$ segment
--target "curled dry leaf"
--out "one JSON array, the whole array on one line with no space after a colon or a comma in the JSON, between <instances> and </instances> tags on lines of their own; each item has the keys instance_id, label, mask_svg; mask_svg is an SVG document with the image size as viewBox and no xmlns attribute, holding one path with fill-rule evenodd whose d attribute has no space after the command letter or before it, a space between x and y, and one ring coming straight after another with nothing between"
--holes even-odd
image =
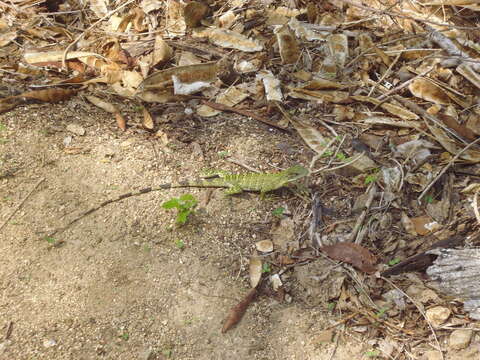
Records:
<instances>
[{"instance_id":1,"label":"curled dry leaf","mask_svg":"<svg viewBox=\"0 0 480 360\"><path fill-rule=\"evenodd\" d=\"M188 27L192 28L196 27L200 25L202 19L207 15L209 11L209 7L203 3L195 1L191 1L183 8L184 14L183 12L185 23Z\"/></svg>"},{"instance_id":2,"label":"curled dry leaf","mask_svg":"<svg viewBox=\"0 0 480 360\"><path fill-rule=\"evenodd\" d=\"M126 121L122 114L120 112L116 112L114 113L118 127L123 131L126 131Z\"/></svg>"},{"instance_id":3,"label":"curled dry leaf","mask_svg":"<svg viewBox=\"0 0 480 360\"><path fill-rule=\"evenodd\" d=\"M428 80L424 78L419 78L414 81L409 85L409 89L411 93L415 96L420 98L437 104L446 105L450 103L450 99L447 93L441 88L435 84Z\"/></svg>"},{"instance_id":4,"label":"curled dry leaf","mask_svg":"<svg viewBox=\"0 0 480 360\"><path fill-rule=\"evenodd\" d=\"M256 287L260 281L262 274L262 262L260 257L256 256L252 256L250 259L249 265L249 269L250 281L252 288Z\"/></svg>"},{"instance_id":5,"label":"curled dry leaf","mask_svg":"<svg viewBox=\"0 0 480 360\"><path fill-rule=\"evenodd\" d=\"M308 146L318 154L323 153L327 145L329 140L323 137L322 135L316 128L298 120L290 119L290 121L294 127Z\"/></svg>"},{"instance_id":6,"label":"curled dry leaf","mask_svg":"<svg viewBox=\"0 0 480 360\"><path fill-rule=\"evenodd\" d=\"M272 252L274 247L273 244L273 242L269 240L264 240L257 242L255 245L257 250L263 253L265 253Z\"/></svg>"},{"instance_id":7,"label":"curled dry leaf","mask_svg":"<svg viewBox=\"0 0 480 360\"><path fill-rule=\"evenodd\" d=\"M286 24L275 31L277 40L279 47L281 59L283 64L295 64L299 60L300 56L300 49L296 38Z\"/></svg>"},{"instance_id":8,"label":"curled dry leaf","mask_svg":"<svg viewBox=\"0 0 480 360\"><path fill-rule=\"evenodd\" d=\"M154 126L154 121L151 115L148 110L144 107L143 110L143 119L142 124L145 129L149 130L153 130L155 125Z\"/></svg>"},{"instance_id":9,"label":"curled dry leaf","mask_svg":"<svg viewBox=\"0 0 480 360\"><path fill-rule=\"evenodd\" d=\"M339 243L329 246L324 246L320 248L323 251L332 259L337 260L351 264L358 269L367 273L374 273L376 270L375 266L376 260L375 256L371 252L365 248L357 244L349 242L342 242L344 243Z\"/></svg>"},{"instance_id":10,"label":"curled dry leaf","mask_svg":"<svg viewBox=\"0 0 480 360\"><path fill-rule=\"evenodd\" d=\"M412 221L405 212L402 212L401 217L401 222L406 232L411 235L417 235L417 233L415 229L415 227Z\"/></svg>"},{"instance_id":11,"label":"curled dry leaf","mask_svg":"<svg viewBox=\"0 0 480 360\"><path fill-rule=\"evenodd\" d=\"M44 102L54 103L59 102L65 100L69 98L76 93L76 90L63 89L59 88L51 88L49 89L32 91L26 92L16 96L7 97L0 100L0 113L2 113L10 110L21 104L26 103L30 100L36 100Z\"/></svg>"},{"instance_id":12,"label":"curled dry leaf","mask_svg":"<svg viewBox=\"0 0 480 360\"><path fill-rule=\"evenodd\" d=\"M225 333L237 324L241 320L245 313L248 307L255 299L257 295L257 291L255 287L249 291L249 292L239 303L230 310L228 315L224 322L223 328L222 329L222 333Z\"/></svg>"},{"instance_id":13,"label":"curled dry leaf","mask_svg":"<svg viewBox=\"0 0 480 360\"><path fill-rule=\"evenodd\" d=\"M69 98L77 92L75 90L56 88L51 88L49 89L32 91L23 93L17 97L23 97L29 99L33 99L45 102L54 103L59 102L65 100Z\"/></svg>"},{"instance_id":14,"label":"curled dry leaf","mask_svg":"<svg viewBox=\"0 0 480 360\"><path fill-rule=\"evenodd\" d=\"M89 95L85 95L86 99L96 106L108 112L113 113L117 113L118 109L112 104L105 101L95 96Z\"/></svg>"},{"instance_id":15,"label":"curled dry leaf","mask_svg":"<svg viewBox=\"0 0 480 360\"><path fill-rule=\"evenodd\" d=\"M263 50L263 46L258 42L236 32L230 30L222 29L217 28L209 32L208 36L210 41L214 44L226 48L231 48L247 52L255 52Z\"/></svg>"}]
</instances>

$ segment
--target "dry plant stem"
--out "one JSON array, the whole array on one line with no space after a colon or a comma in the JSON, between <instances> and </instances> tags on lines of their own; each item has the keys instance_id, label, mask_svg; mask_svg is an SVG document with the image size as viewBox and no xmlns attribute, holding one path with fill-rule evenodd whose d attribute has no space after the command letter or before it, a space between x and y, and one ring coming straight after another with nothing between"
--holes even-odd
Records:
<instances>
[{"instance_id":1,"label":"dry plant stem","mask_svg":"<svg viewBox=\"0 0 480 360\"><path fill-rule=\"evenodd\" d=\"M349 161L344 164L337 166L329 168L328 165L312 173L312 174L316 174L323 171L332 171L337 170L341 168L345 167L357 161L363 156L364 156L364 153L361 153L356 156L356 157Z\"/></svg>"},{"instance_id":2,"label":"dry plant stem","mask_svg":"<svg viewBox=\"0 0 480 360\"><path fill-rule=\"evenodd\" d=\"M284 131L289 132L288 130L269 120L251 111L240 109L214 102L203 100L202 103L216 110L233 112L242 115L252 118L256 120L264 123L268 125Z\"/></svg>"},{"instance_id":3,"label":"dry plant stem","mask_svg":"<svg viewBox=\"0 0 480 360\"><path fill-rule=\"evenodd\" d=\"M356 237L368 213L376 193L377 187L374 181L367 190L368 196L365 205L364 209L358 218L352 231L348 237L347 236L347 241L351 242L355 241L356 244L360 244L362 239L361 237Z\"/></svg>"},{"instance_id":4,"label":"dry plant stem","mask_svg":"<svg viewBox=\"0 0 480 360\"><path fill-rule=\"evenodd\" d=\"M480 137L474 141L470 143L466 146L453 157L449 162L439 173L425 188L420 195L417 200L420 203L421 200L431 188L439 179L454 163L464 152L474 145L480 142Z\"/></svg>"},{"instance_id":5,"label":"dry plant stem","mask_svg":"<svg viewBox=\"0 0 480 360\"><path fill-rule=\"evenodd\" d=\"M386 93L378 97L379 98L376 99L381 101L385 99L392 94L406 87L411 83L420 77L422 77L426 75L433 70L433 67L421 73L410 79L390 90ZM373 110L374 110L381 104L377 104Z\"/></svg>"},{"instance_id":6,"label":"dry plant stem","mask_svg":"<svg viewBox=\"0 0 480 360\"><path fill-rule=\"evenodd\" d=\"M435 117L431 115L426 111L416 104L409 100L405 99L398 95L394 95L394 98L412 111L431 121L440 127L461 142L465 144L469 144L465 140L446 126ZM436 138L430 135L428 136L434 139Z\"/></svg>"},{"instance_id":7,"label":"dry plant stem","mask_svg":"<svg viewBox=\"0 0 480 360\"><path fill-rule=\"evenodd\" d=\"M63 54L62 59L62 64L63 68L68 70L67 66L66 65L66 58L69 51L81 38L85 36L85 34L96 26L101 22L108 18L119 11L120 10L130 4L134 2L136 0L130 0L128 1L117 8L111 11L91 25L85 30L72 42L68 45Z\"/></svg>"},{"instance_id":8,"label":"dry plant stem","mask_svg":"<svg viewBox=\"0 0 480 360\"><path fill-rule=\"evenodd\" d=\"M426 28L431 32L431 36L432 40L436 43L450 55L452 56L459 57L463 60L468 61L473 60L470 64L471 68L480 73L480 63L476 63L474 60L470 58L469 54L462 51L456 46L452 40L447 37L430 26L426 25Z\"/></svg>"},{"instance_id":9,"label":"dry plant stem","mask_svg":"<svg viewBox=\"0 0 480 360\"><path fill-rule=\"evenodd\" d=\"M335 337L335 342L334 347L330 355L328 360L332 360L335 354L338 347L339 342L340 334L337 334L336 339ZM343 325L342 332L345 330L345 325Z\"/></svg>"},{"instance_id":10,"label":"dry plant stem","mask_svg":"<svg viewBox=\"0 0 480 360\"><path fill-rule=\"evenodd\" d=\"M341 320L340 320L329 326L323 329L323 331L331 329L339 325L343 324L352 319L361 313L362 312L358 311L347 316Z\"/></svg>"},{"instance_id":11,"label":"dry plant stem","mask_svg":"<svg viewBox=\"0 0 480 360\"><path fill-rule=\"evenodd\" d=\"M36 183L32 189L25 197L17 206L12 213L11 213L0 227L0 232L3 228L9 221L14 215L22 206L26 201L32 194L36 189L45 179L46 178L42 178Z\"/></svg>"},{"instance_id":12,"label":"dry plant stem","mask_svg":"<svg viewBox=\"0 0 480 360\"><path fill-rule=\"evenodd\" d=\"M404 180L405 176L402 164L401 164L394 158L391 159L397 164L399 168L401 173L401 177L399 186L398 187L397 192L400 192L403 187L404 183Z\"/></svg>"},{"instance_id":13,"label":"dry plant stem","mask_svg":"<svg viewBox=\"0 0 480 360\"><path fill-rule=\"evenodd\" d=\"M398 13L385 10L381 10L366 6L358 4L352 0L340 0L340 1L351 5L355 7L359 8L379 14L385 15L417 21L427 24L430 24L454 29L465 30L469 30L478 31L478 27L465 27L452 25L444 23L439 23L437 22L405 15Z\"/></svg>"},{"instance_id":14,"label":"dry plant stem","mask_svg":"<svg viewBox=\"0 0 480 360\"><path fill-rule=\"evenodd\" d=\"M381 279L385 281L397 290L401 292L404 296L410 300L418 310L422 316L423 316L427 323L431 331L436 343L437 349L441 354L443 360L444 358L439 341L434 329L430 322L426 316L425 312L419 307L413 298L412 298L397 286L391 281L388 279L382 276L380 276Z\"/></svg>"},{"instance_id":15,"label":"dry plant stem","mask_svg":"<svg viewBox=\"0 0 480 360\"><path fill-rule=\"evenodd\" d=\"M472 205L477 222L480 224L480 213L478 207L478 195L480 191L480 189L476 191L474 195Z\"/></svg>"},{"instance_id":16,"label":"dry plant stem","mask_svg":"<svg viewBox=\"0 0 480 360\"><path fill-rule=\"evenodd\" d=\"M370 97L375 89L378 85L380 83L389 75L390 75L391 70L393 67L398 61L401 55L401 53L399 53L394 60L390 65L382 76L372 87L369 92L367 96Z\"/></svg>"},{"instance_id":17,"label":"dry plant stem","mask_svg":"<svg viewBox=\"0 0 480 360\"><path fill-rule=\"evenodd\" d=\"M336 140L334 137L333 139L329 141L329 142L320 153L316 154L312 159L309 168L312 173L312 171L313 167L318 159L322 157L323 155L331 146Z\"/></svg>"}]
</instances>

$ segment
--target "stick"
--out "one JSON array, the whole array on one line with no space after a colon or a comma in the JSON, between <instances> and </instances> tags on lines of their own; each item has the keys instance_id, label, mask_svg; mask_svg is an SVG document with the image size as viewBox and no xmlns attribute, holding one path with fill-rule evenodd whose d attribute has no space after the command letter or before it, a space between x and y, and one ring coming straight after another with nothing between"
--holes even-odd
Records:
<instances>
[{"instance_id":1,"label":"stick","mask_svg":"<svg viewBox=\"0 0 480 360\"><path fill-rule=\"evenodd\" d=\"M454 163L463 153L475 144L480 142L480 137L474 141L470 143L457 153L449 162L440 172L425 188L420 195L417 200L419 202L431 188L439 179Z\"/></svg>"},{"instance_id":2,"label":"stick","mask_svg":"<svg viewBox=\"0 0 480 360\"><path fill-rule=\"evenodd\" d=\"M238 109L233 107L218 103L205 100L203 100L202 103L214 109L222 111L227 111L232 112L252 118L256 120L264 123L268 125L284 131L288 131L287 129L261 116L256 113L246 110Z\"/></svg>"},{"instance_id":3,"label":"stick","mask_svg":"<svg viewBox=\"0 0 480 360\"><path fill-rule=\"evenodd\" d=\"M17 206L14 210L7 218L0 227L0 232L3 228L9 221L14 215L22 206L26 201L32 194L35 190L45 179L46 178L43 178L39 180L32 189L27 195Z\"/></svg>"}]
</instances>

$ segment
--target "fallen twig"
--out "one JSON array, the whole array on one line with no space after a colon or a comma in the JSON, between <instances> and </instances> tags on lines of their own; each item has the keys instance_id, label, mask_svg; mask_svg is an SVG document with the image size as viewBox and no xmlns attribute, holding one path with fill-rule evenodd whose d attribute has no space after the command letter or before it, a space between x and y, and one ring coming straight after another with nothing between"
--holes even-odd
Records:
<instances>
[{"instance_id":1,"label":"fallen twig","mask_svg":"<svg viewBox=\"0 0 480 360\"><path fill-rule=\"evenodd\" d=\"M17 206L14 210L7 218L0 227L0 232L4 227L14 215L22 206L26 201L32 194L35 190L45 179L46 178L43 178L39 180L32 189L25 197Z\"/></svg>"},{"instance_id":2,"label":"fallen twig","mask_svg":"<svg viewBox=\"0 0 480 360\"><path fill-rule=\"evenodd\" d=\"M256 120L264 123L268 125L284 131L288 131L287 129L253 112L246 110L236 108L222 104L205 100L203 100L202 103L216 110L232 112L252 118Z\"/></svg>"},{"instance_id":3,"label":"fallen twig","mask_svg":"<svg viewBox=\"0 0 480 360\"><path fill-rule=\"evenodd\" d=\"M480 142L480 137L474 141L470 143L457 153L449 162L439 173L424 189L416 201L420 202L421 200L431 188L439 179L454 163L464 152L474 145Z\"/></svg>"}]
</instances>

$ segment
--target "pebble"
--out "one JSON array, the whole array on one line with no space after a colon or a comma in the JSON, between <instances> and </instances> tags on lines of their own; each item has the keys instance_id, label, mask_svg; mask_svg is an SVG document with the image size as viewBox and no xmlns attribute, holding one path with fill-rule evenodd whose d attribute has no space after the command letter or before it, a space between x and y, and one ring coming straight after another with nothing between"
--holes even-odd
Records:
<instances>
[{"instance_id":1,"label":"pebble","mask_svg":"<svg viewBox=\"0 0 480 360\"><path fill-rule=\"evenodd\" d=\"M63 142L64 146L68 147L72 142L73 138L72 136L68 136L64 138Z\"/></svg>"},{"instance_id":2,"label":"pebble","mask_svg":"<svg viewBox=\"0 0 480 360\"><path fill-rule=\"evenodd\" d=\"M441 352L436 350L430 350L425 353L423 358L421 359L430 360L443 360L443 357Z\"/></svg>"},{"instance_id":3,"label":"pebble","mask_svg":"<svg viewBox=\"0 0 480 360\"><path fill-rule=\"evenodd\" d=\"M66 130L75 134L81 136L85 135L86 132L84 128L81 126L77 124L69 124L68 126L67 124Z\"/></svg>"},{"instance_id":4,"label":"pebble","mask_svg":"<svg viewBox=\"0 0 480 360\"><path fill-rule=\"evenodd\" d=\"M449 341L449 345L451 349L458 350L466 348L469 344L473 335L473 331L472 330L464 329L457 329L459 330L454 330L450 335Z\"/></svg>"},{"instance_id":5,"label":"pebble","mask_svg":"<svg viewBox=\"0 0 480 360\"><path fill-rule=\"evenodd\" d=\"M449 317L451 313L450 309L441 306L437 306L432 308L431 308L426 311L426 316L429 322L431 322L434 327L438 327L446 321Z\"/></svg>"},{"instance_id":6,"label":"pebble","mask_svg":"<svg viewBox=\"0 0 480 360\"><path fill-rule=\"evenodd\" d=\"M43 345L45 348L49 348L57 345L56 341L53 339L48 339L43 342Z\"/></svg>"}]
</instances>

